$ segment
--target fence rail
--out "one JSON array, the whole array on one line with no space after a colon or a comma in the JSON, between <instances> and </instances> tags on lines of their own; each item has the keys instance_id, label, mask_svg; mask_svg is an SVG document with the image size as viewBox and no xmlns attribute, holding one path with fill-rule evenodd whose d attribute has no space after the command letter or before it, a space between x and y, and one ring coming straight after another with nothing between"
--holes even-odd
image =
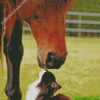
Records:
<instances>
[{"instance_id":1,"label":"fence rail","mask_svg":"<svg viewBox=\"0 0 100 100\"><path fill-rule=\"evenodd\" d=\"M84 29L72 28L66 28L67 31L74 32L80 32L93 33L100 33L100 30L92 29Z\"/></svg>"},{"instance_id":2,"label":"fence rail","mask_svg":"<svg viewBox=\"0 0 100 100\"><path fill-rule=\"evenodd\" d=\"M86 16L91 16L96 17L100 17L100 13L95 13L83 12L74 12L70 11L70 13L68 10L67 15L73 15Z\"/></svg>"},{"instance_id":3,"label":"fence rail","mask_svg":"<svg viewBox=\"0 0 100 100\"><path fill-rule=\"evenodd\" d=\"M95 24L100 25L100 21L96 21L86 20L66 20L66 23L72 23L85 24Z\"/></svg>"}]
</instances>

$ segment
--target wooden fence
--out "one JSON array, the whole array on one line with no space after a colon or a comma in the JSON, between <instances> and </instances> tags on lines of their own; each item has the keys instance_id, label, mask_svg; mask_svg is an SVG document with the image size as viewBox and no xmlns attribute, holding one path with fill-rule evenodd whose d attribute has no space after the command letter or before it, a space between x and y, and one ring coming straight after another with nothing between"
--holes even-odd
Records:
<instances>
[{"instance_id":1,"label":"wooden fence","mask_svg":"<svg viewBox=\"0 0 100 100\"><path fill-rule=\"evenodd\" d=\"M70 28L70 27L65 29L67 30L65 31L70 32L78 32L78 37L81 37L81 33L83 32L90 33L100 33L100 30L96 29L84 29L82 28L82 24L93 24L100 25L100 21L84 20L82 20L82 17L85 16L98 17L100 17L100 13L93 13L79 12L67 12L67 16L68 15L72 16L70 15L74 16L78 16L78 19L77 20L67 19L66 18L66 23L77 24L78 24L78 28Z\"/></svg>"}]
</instances>

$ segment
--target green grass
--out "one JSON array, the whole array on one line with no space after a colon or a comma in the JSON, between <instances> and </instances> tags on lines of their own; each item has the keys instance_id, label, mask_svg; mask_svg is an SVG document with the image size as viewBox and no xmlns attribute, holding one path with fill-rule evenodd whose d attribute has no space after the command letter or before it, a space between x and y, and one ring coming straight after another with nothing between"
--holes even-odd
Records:
<instances>
[{"instance_id":1,"label":"green grass","mask_svg":"<svg viewBox=\"0 0 100 100\"><path fill-rule=\"evenodd\" d=\"M55 94L60 93L62 93L66 95L71 97L74 100L100 100L100 38L80 38L82 39L76 38L70 38L66 37L66 41L68 52L69 52L65 63L63 65L59 70L48 70L52 72L53 72L56 77L58 83L62 85L62 89L61 89ZM24 38L23 40L24 50L24 54L21 66L20 75L20 83L23 96L22 100L25 100L27 89L29 85L30 84L37 79L38 79L38 74L42 69L38 67L37 60L37 46L34 38L30 37L27 39ZM6 77L7 75L6 64L4 60L4 65L3 72L2 72L0 67L0 100L7 100L7 98L4 91L7 79Z\"/></svg>"}]
</instances>

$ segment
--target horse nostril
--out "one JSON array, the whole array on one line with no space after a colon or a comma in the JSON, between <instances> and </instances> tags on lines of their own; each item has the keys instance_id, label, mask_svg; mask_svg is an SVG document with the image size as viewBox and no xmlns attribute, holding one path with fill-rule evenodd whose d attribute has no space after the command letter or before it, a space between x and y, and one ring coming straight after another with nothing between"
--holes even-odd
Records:
<instances>
[{"instance_id":1,"label":"horse nostril","mask_svg":"<svg viewBox=\"0 0 100 100\"><path fill-rule=\"evenodd\" d=\"M53 61L46 63L50 66L53 66Z\"/></svg>"},{"instance_id":2,"label":"horse nostril","mask_svg":"<svg viewBox=\"0 0 100 100\"><path fill-rule=\"evenodd\" d=\"M56 68L56 69L60 68L60 67L65 61L67 53L65 53L61 58L57 55L58 54L52 51L50 51L49 53L48 51L46 62L47 68L51 68L49 69L53 68L51 69Z\"/></svg>"},{"instance_id":3,"label":"horse nostril","mask_svg":"<svg viewBox=\"0 0 100 100\"><path fill-rule=\"evenodd\" d=\"M51 52L48 52L46 61L47 65L49 65L51 68L54 64L54 59L56 59L56 53L53 52L53 51L49 51Z\"/></svg>"}]
</instances>

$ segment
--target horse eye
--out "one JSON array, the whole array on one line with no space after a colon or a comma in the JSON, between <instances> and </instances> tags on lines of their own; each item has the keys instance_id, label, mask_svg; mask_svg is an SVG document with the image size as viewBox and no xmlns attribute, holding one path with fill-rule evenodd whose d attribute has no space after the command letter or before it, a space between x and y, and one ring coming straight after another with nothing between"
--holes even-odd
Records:
<instances>
[{"instance_id":1,"label":"horse eye","mask_svg":"<svg viewBox=\"0 0 100 100\"><path fill-rule=\"evenodd\" d=\"M34 15L34 18L40 18L36 15Z\"/></svg>"}]
</instances>

